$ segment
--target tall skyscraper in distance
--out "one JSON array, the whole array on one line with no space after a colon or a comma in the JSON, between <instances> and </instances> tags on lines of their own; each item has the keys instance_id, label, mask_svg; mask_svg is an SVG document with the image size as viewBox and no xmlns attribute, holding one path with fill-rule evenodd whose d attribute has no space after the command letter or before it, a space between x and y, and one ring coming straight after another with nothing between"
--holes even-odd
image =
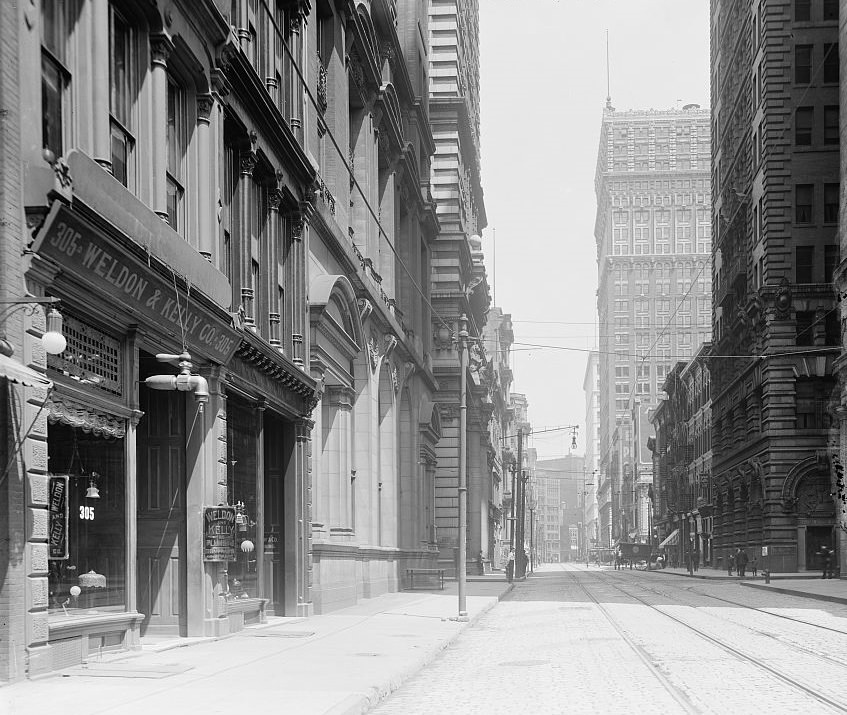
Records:
<instances>
[{"instance_id":1,"label":"tall skyscraper in distance","mask_svg":"<svg viewBox=\"0 0 847 715\"><path fill-rule=\"evenodd\" d=\"M648 529L645 504L653 466L645 444L635 445L635 420L657 401L666 376L675 362L688 359L711 334L711 247L710 112L693 103L680 109L616 111L608 100L603 113L595 183L597 206L595 229L599 272L598 307L599 322L600 438L598 500L601 545L611 545L620 540L646 540Z\"/></svg>"}]
</instances>

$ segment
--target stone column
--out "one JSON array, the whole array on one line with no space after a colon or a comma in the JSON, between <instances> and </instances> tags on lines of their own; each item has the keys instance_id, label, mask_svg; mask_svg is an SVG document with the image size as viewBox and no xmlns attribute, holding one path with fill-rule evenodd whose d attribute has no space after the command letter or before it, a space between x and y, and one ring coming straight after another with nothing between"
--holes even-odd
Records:
<instances>
[{"instance_id":1,"label":"stone column","mask_svg":"<svg viewBox=\"0 0 847 715\"><path fill-rule=\"evenodd\" d=\"M314 422L304 418L297 421L294 426L294 452L288 469L294 472L286 475L286 499L291 498L296 512L293 516L295 529L286 531L286 554L293 564L293 579L296 585L296 603L292 615L307 616L312 614L313 606L311 598L312 576L311 532L311 433ZM294 537L293 542L287 542L290 536Z\"/></svg>"},{"instance_id":2,"label":"stone column","mask_svg":"<svg viewBox=\"0 0 847 715\"><path fill-rule=\"evenodd\" d=\"M304 93L295 69L291 68L291 77L290 84L292 91L291 116L287 118L293 132L299 143L303 144L304 138L303 128L304 106ZM292 15L290 40L292 56L303 74L307 74L306 67L304 63L303 17L299 9Z\"/></svg>"},{"instance_id":3,"label":"stone column","mask_svg":"<svg viewBox=\"0 0 847 715\"><path fill-rule=\"evenodd\" d=\"M259 590L258 595L272 600L273 593L263 593L265 578L264 549L265 535L265 474L266 470L265 463L265 441L264 418L266 407L264 399L260 399L254 409L254 414L256 429L256 526L255 551L257 566L257 582Z\"/></svg>"},{"instance_id":4,"label":"stone column","mask_svg":"<svg viewBox=\"0 0 847 715\"><path fill-rule=\"evenodd\" d=\"M255 207L253 203L253 174L256 164L256 153L251 150L241 154L240 177L238 185L238 223L236 240L239 269L241 304L244 314L245 327L252 331L256 331L254 311L254 290L252 274L251 235L251 220Z\"/></svg>"},{"instance_id":5,"label":"stone column","mask_svg":"<svg viewBox=\"0 0 847 715\"><path fill-rule=\"evenodd\" d=\"M194 424L186 444L186 552L185 556L187 583L187 636L213 636L228 633L225 603L222 594L226 588L220 582L225 564L203 562L203 529L204 507L227 502L226 437L226 413L225 372L221 367L215 366L200 371L209 383L209 402L205 404L202 414L198 410L198 404L191 394L186 399L188 424Z\"/></svg>"},{"instance_id":6,"label":"stone column","mask_svg":"<svg viewBox=\"0 0 847 715\"><path fill-rule=\"evenodd\" d=\"M269 341L278 351L283 352L280 330L279 275L279 248L280 234L279 227L281 218L279 212L281 197L280 191L276 188L269 192L268 198L269 214L267 225L267 262L266 269L267 273Z\"/></svg>"},{"instance_id":7,"label":"stone column","mask_svg":"<svg viewBox=\"0 0 847 715\"><path fill-rule=\"evenodd\" d=\"M308 224L314 210L310 202L301 202L300 211L292 216L291 237L291 246L285 273L291 282L286 282L286 290L292 292L292 323L291 327L293 348L292 359L301 369L305 369L305 355L309 353L305 326L305 322L308 311L307 288L306 284L307 270L306 260L308 255Z\"/></svg>"},{"instance_id":8,"label":"stone column","mask_svg":"<svg viewBox=\"0 0 847 715\"><path fill-rule=\"evenodd\" d=\"M213 167L212 159L216 154L216 147L210 127L212 110L214 106L214 101L211 94L205 94L197 96L197 133L196 138L198 149L197 155L198 165L198 252L211 263L215 245L216 232L214 228L215 203L212 191L212 179L216 174Z\"/></svg>"},{"instance_id":9,"label":"stone column","mask_svg":"<svg viewBox=\"0 0 847 715\"><path fill-rule=\"evenodd\" d=\"M109 50L109 0L92 0L91 5L92 28L91 33L91 47L92 121L93 143L92 150L95 161L111 173L112 169L111 152L110 101L110 68L111 60Z\"/></svg>"},{"instance_id":10,"label":"stone column","mask_svg":"<svg viewBox=\"0 0 847 715\"><path fill-rule=\"evenodd\" d=\"M174 46L170 38L165 33L150 36L151 68L152 128L151 134L152 144L153 190L152 205L156 214L166 221L168 220L167 205L167 122L167 94L168 90L167 69L167 60Z\"/></svg>"}]
</instances>

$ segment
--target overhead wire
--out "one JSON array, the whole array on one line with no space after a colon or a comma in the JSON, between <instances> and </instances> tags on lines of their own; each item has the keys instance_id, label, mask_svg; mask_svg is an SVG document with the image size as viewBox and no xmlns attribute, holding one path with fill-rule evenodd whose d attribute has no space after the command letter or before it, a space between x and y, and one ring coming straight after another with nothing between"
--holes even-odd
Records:
<instances>
[{"instance_id":1,"label":"overhead wire","mask_svg":"<svg viewBox=\"0 0 847 715\"><path fill-rule=\"evenodd\" d=\"M830 352L839 348L833 346L779 353L755 355L721 355L699 356L701 358L713 359L711 358L760 359L782 357L807 353ZM837 45L832 45L824 55L823 59L819 61L811 77L808 85L796 105L801 105L824 66L827 58ZM739 202L731 218L724 222L731 227L748 198L741 194L733 187L733 191L739 196ZM782 129L777 137L766 145L767 153L765 157L769 156L777 142L781 139L792 125L788 122ZM678 311L681 301L685 299L693 288L697 280L707 264L703 264L697 274L693 279L690 287L683 296L672 314L671 319ZM598 462L602 464L612 450L615 441L613 438ZM667 323L642 359L642 364L655 346L668 325ZM633 384L627 399L628 405L635 393L637 381ZM826 313L823 317L838 309L837 306ZM818 321L811 324L806 330L811 329ZM732 162L738 160L737 155ZM727 172L731 171L731 165ZM720 214L717 221L720 222ZM692 355L686 359L691 359ZM616 418L616 423L620 422Z\"/></svg>"}]
</instances>

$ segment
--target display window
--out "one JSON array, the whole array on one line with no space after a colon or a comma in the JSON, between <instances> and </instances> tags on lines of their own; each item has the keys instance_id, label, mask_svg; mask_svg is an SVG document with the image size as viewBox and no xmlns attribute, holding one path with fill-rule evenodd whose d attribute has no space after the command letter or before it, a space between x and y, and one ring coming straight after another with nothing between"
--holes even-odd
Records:
<instances>
[{"instance_id":1,"label":"display window","mask_svg":"<svg viewBox=\"0 0 847 715\"><path fill-rule=\"evenodd\" d=\"M228 564L228 599L258 597L258 540L257 523L259 506L257 496L258 460L258 427L256 411L247 402L235 397L229 397L227 403L228 482L229 503L236 508L235 527L235 548L236 560Z\"/></svg>"},{"instance_id":2,"label":"display window","mask_svg":"<svg viewBox=\"0 0 847 715\"><path fill-rule=\"evenodd\" d=\"M49 480L49 525L48 529L49 587L49 612L70 616L104 612L123 611L126 607L126 524L125 501L125 458L123 438L100 436L57 422L48 426Z\"/></svg>"}]
</instances>

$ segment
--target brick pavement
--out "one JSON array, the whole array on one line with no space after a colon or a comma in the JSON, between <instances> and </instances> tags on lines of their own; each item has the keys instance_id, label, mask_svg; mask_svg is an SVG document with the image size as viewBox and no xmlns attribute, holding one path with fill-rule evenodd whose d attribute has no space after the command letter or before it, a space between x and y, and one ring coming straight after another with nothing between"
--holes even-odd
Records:
<instances>
[{"instance_id":1,"label":"brick pavement","mask_svg":"<svg viewBox=\"0 0 847 715\"><path fill-rule=\"evenodd\" d=\"M676 601L644 590L656 584L688 595L690 588L680 579L654 579L651 574L567 565L558 568L573 571L602 605L596 604L567 574L545 573L516 586L516 590L453 643L436 660L373 711L378 715L409 715L441 713L550 713L713 712L821 712L821 703L802 690L690 630L685 623L711 633L754 658L764 658L780 669L797 672L802 681L830 691L843 675L844 666L778 641L780 626L771 616L702 599L702 604ZM659 606L656 611L630 598L634 593ZM753 613L762 623L760 633L747 627ZM730 588L734 597L739 591L735 584L714 582L714 589ZM810 626L793 623L785 631L809 630ZM664 612L682 619L683 623L673 622ZM730 612L737 620L723 617Z\"/></svg>"}]
</instances>

